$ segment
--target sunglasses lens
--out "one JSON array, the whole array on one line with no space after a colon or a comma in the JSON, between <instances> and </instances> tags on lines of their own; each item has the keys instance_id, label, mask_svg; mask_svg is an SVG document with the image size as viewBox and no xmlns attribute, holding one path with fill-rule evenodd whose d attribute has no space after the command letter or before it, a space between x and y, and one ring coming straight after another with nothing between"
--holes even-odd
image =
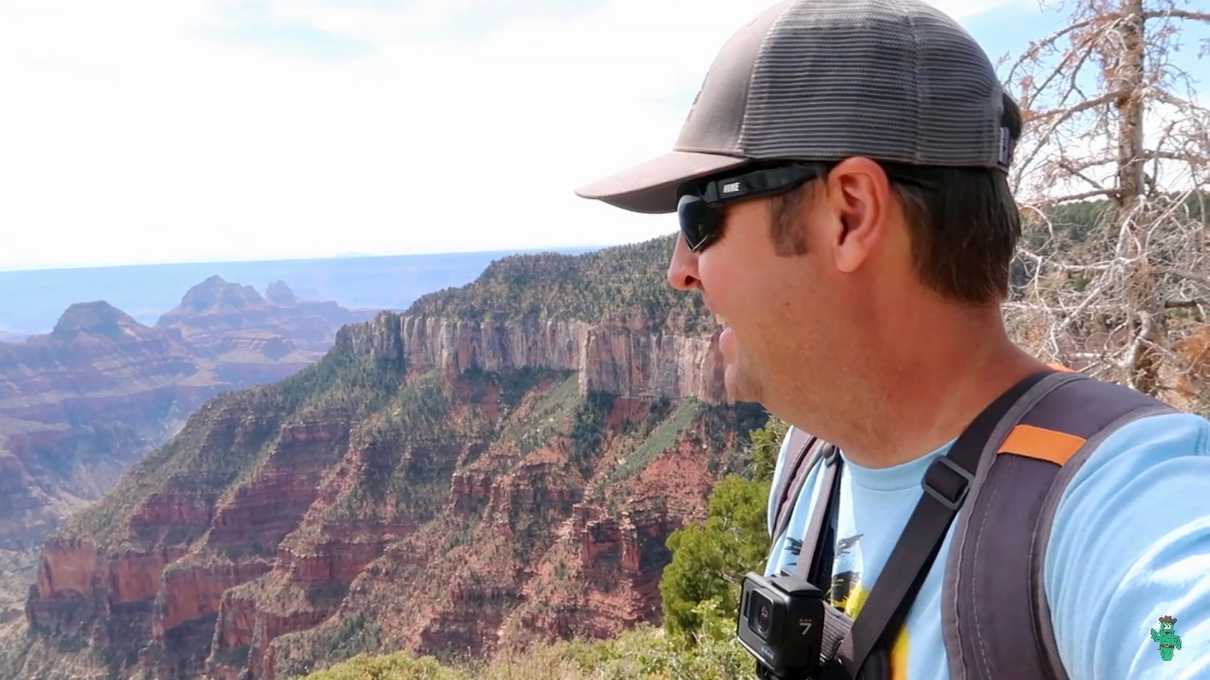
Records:
<instances>
[{"instance_id":1,"label":"sunglasses lens","mask_svg":"<svg viewBox=\"0 0 1210 680\"><path fill-rule=\"evenodd\" d=\"M705 247L712 240L716 233L719 220L717 211L699 197L691 194L686 194L679 199L678 206L678 217L681 230L691 251L697 251Z\"/></svg>"}]
</instances>

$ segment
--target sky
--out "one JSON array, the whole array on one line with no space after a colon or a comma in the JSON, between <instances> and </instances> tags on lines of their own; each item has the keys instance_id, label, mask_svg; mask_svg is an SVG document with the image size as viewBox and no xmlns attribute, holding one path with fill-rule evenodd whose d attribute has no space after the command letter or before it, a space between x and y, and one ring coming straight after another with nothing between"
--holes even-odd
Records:
<instances>
[{"instance_id":1,"label":"sky","mask_svg":"<svg viewBox=\"0 0 1210 680\"><path fill-rule=\"evenodd\" d=\"M0 270L128 264L436 253L633 243L675 231L675 216L634 214L574 196L575 188L670 150L708 67L727 38L768 4L713 0L337 0L114 0L2 0L0 9L0 240ZM1062 18L1029 0L935 0L977 38L994 61L1044 33Z\"/></svg>"}]
</instances>

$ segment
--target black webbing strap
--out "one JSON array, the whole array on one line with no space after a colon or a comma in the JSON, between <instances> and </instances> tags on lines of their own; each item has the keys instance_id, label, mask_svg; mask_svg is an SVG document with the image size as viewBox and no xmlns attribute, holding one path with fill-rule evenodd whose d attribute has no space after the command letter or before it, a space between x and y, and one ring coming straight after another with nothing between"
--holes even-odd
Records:
<instances>
[{"instance_id":1,"label":"black webbing strap","mask_svg":"<svg viewBox=\"0 0 1210 680\"><path fill-rule=\"evenodd\" d=\"M820 491L803 538L800 554L793 575L805 580L823 591L830 590L834 553L836 516L839 497L840 472L841 460L834 445L827 444L821 454L823 467L820 473L819 486ZM806 553L810 546L810 556Z\"/></svg>"},{"instance_id":2,"label":"black webbing strap","mask_svg":"<svg viewBox=\"0 0 1210 680\"><path fill-rule=\"evenodd\" d=\"M994 401L967 426L946 456L934 460L926 472L923 482L925 493L919 501L853 625L849 635L842 642L838 655L850 678L858 678L863 665L875 647L888 646L891 637L900 627L936 556L950 524L964 501L984 448L996 426L1015 402L1031 387L1052 371L1046 371L1026 377Z\"/></svg>"}]
</instances>

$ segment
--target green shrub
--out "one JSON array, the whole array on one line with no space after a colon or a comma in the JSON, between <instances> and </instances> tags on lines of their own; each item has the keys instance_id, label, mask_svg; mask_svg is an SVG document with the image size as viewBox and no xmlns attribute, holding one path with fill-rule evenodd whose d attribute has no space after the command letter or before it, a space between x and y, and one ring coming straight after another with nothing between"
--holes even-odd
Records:
<instances>
[{"instance_id":1,"label":"green shrub","mask_svg":"<svg viewBox=\"0 0 1210 680\"><path fill-rule=\"evenodd\" d=\"M614 403L614 395L602 392L590 392L584 400L578 404L574 414L571 433L572 447L572 459L583 473L590 469L592 461L600 451L605 420Z\"/></svg>"},{"instance_id":2,"label":"green shrub","mask_svg":"<svg viewBox=\"0 0 1210 680\"><path fill-rule=\"evenodd\" d=\"M639 678L658 680L681 680L687 678L698 680L752 680L753 661L738 644L731 640L730 631L716 628L702 635L693 647L682 645L657 628L643 626L610 640L588 641L566 641L536 646L521 654L507 655L493 661L460 667L442 665L430 657L417 659L401 653L378 657L356 657L329 669L306 676L306 680L628 680Z\"/></svg>"},{"instance_id":3,"label":"green shrub","mask_svg":"<svg viewBox=\"0 0 1210 680\"><path fill-rule=\"evenodd\" d=\"M702 525L690 526L672 533L667 542L673 560L664 570L660 584L666 629L671 634L691 642L713 623L703 617L703 612L718 612L722 619L733 622L737 613L741 580L746 571L762 571L770 542L767 532L767 504L773 470L786 424L772 417L765 427L750 433L750 479L731 474L717 484L709 499L707 517Z\"/></svg>"},{"instance_id":4,"label":"green shrub","mask_svg":"<svg viewBox=\"0 0 1210 680\"><path fill-rule=\"evenodd\" d=\"M467 676L455 670L442 666L435 658L425 657L417 659L401 653L384 656L371 656L359 655L325 670L305 676L307 680L467 680Z\"/></svg>"},{"instance_id":5,"label":"green shrub","mask_svg":"<svg viewBox=\"0 0 1210 680\"><path fill-rule=\"evenodd\" d=\"M719 611L734 613L738 607L739 585L746 571L761 571L769 545L766 526L766 511L769 486L768 482L755 482L732 475L721 481L711 495L707 519L703 525L686 527L673 533L666 542L672 553L672 561L664 570L660 583L666 627L672 635L689 636L702 630L703 623L699 611L699 604L710 601Z\"/></svg>"}]
</instances>

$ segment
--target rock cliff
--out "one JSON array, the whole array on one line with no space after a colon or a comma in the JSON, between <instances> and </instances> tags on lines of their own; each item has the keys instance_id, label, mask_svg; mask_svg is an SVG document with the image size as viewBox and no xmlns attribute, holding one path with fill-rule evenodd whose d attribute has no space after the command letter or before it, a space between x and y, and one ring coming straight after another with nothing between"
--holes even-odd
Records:
<instances>
[{"instance_id":1,"label":"rock cliff","mask_svg":"<svg viewBox=\"0 0 1210 680\"><path fill-rule=\"evenodd\" d=\"M576 371L581 395L596 390L631 399L677 398L692 397L710 403L721 403L725 398L722 380L724 366L717 345L717 332L701 338L651 332L641 315L619 323L591 323L583 321L534 318L519 320L468 320L405 315L388 322L398 325L398 333L368 326L346 327L336 341L373 354L399 354L411 371L419 374L437 368L444 376L456 376L468 370L499 372L526 368Z\"/></svg>"}]
</instances>

